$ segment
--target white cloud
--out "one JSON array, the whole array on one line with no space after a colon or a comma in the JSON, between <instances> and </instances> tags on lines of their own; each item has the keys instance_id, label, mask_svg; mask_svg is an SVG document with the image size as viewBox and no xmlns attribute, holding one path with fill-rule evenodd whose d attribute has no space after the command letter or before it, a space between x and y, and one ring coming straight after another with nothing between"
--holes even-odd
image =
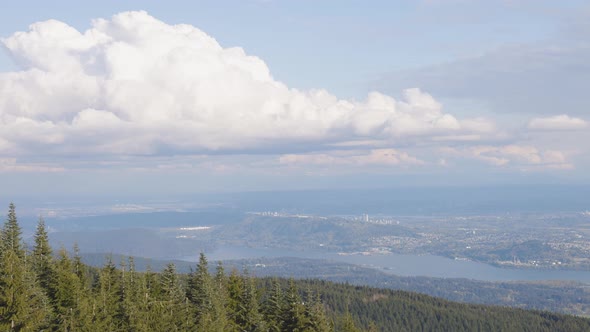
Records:
<instances>
[{"instance_id":1,"label":"white cloud","mask_svg":"<svg viewBox=\"0 0 590 332\"><path fill-rule=\"evenodd\" d=\"M476 135L472 134L470 135L452 135L438 136L432 137L433 141L453 141L460 142L460 141L464 142L477 141L481 140L481 135Z\"/></svg>"},{"instance_id":2,"label":"white cloud","mask_svg":"<svg viewBox=\"0 0 590 332\"><path fill-rule=\"evenodd\" d=\"M0 172L60 172L64 171L64 168L56 166L41 164L23 164L17 162L16 158L0 158Z\"/></svg>"},{"instance_id":3,"label":"white cloud","mask_svg":"<svg viewBox=\"0 0 590 332\"><path fill-rule=\"evenodd\" d=\"M562 130L578 130L587 128L588 124L585 120L578 118L568 116L568 115L563 114L555 116L547 117L542 117L534 118L529 122L528 127L529 129L538 130L551 130L555 131Z\"/></svg>"},{"instance_id":4,"label":"white cloud","mask_svg":"<svg viewBox=\"0 0 590 332\"><path fill-rule=\"evenodd\" d=\"M573 166L564 152L555 150L540 150L534 146L524 145L514 145L495 146L486 145L476 146L461 149L446 147L439 150L444 155L457 157L470 158L482 161L488 164L496 166L514 166L524 170L548 168L553 169L571 169Z\"/></svg>"},{"instance_id":5,"label":"white cloud","mask_svg":"<svg viewBox=\"0 0 590 332\"><path fill-rule=\"evenodd\" d=\"M486 134L494 130L493 124L483 119L459 119L442 111L442 106L432 96L417 89L405 90L403 100L398 100L374 91L362 102L339 99L324 90L299 91L273 79L267 66L260 58L248 55L239 47L223 48L211 37L191 25L169 25L142 12L123 12L109 19L94 20L91 28L82 33L62 22L53 20L32 24L28 32L19 32L1 41L23 70L16 72L0 73L0 153L50 155L102 154L107 155L153 155L175 153L231 152L287 146L291 143L317 145L360 140L394 141L401 138L441 135L461 135Z\"/></svg>"},{"instance_id":6,"label":"white cloud","mask_svg":"<svg viewBox=\"0 0 590 332\"><path fill-rule=\"evenodd\" d=\"M405 152L392 149L376 149L368 151L348 151L344 152L332 151L332 153L291 154L283 155L279 157L279 163L287 165L300 165L307 166L311 165L332 166L340 165L359 166L383 166L414 165L424 165L425 162Z\"/></svg>"}]
</instances>

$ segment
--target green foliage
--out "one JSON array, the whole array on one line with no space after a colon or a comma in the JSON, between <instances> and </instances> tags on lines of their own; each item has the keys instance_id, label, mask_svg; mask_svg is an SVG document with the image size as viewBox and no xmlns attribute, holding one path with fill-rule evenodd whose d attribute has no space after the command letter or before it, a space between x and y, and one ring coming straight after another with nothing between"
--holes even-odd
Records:
<instances>
[{"instance_id":1,"label":"green foliage","mask_svg":"<svg viewBox=\"0 0 590 332\"><path fill-rule=\"evenodd\" d=\"M281 331L303 331L307 324L307 320L305 314L306 308L299 294L299 291L293 279L291 279L286 293L285 294L282 302L281 321Z\"/></svg>"},{"instance_id":2,"label":"green foliage","mask_svg":"<svg viewBox=\"0 0 590 332\"><path fill-rule=\"evenodd\" d=\"M237 326L239 326L240 330L252 332L259 331L266 331L265 324L259 309L258 293L253 278L252 278L246 274L241 277L242 286L241 291L238 297L238 302L235 314Z\"/></svg>"},{"instance_id":3,"label":"green foliage","mask_svg":"<svg viewBox=\"0 0 590 332\"><path fill-rule=\"evenodd\" d=\"M0 235L1 242L0 243L0 255L10 250L17 254L20 258L24 258L25 251L21 236L22 232L18 223L14 204L10 203L9 207L9 211L4 226Z\"/></svg>"},{"instance_id":4,"label":"green foliage","mask_svg":"<svg viewBox=\"0 0 590 332\"><path fill-rule=\"evenodd\" d=\"M243 285L241 277L238 272L235 268L230 274L227 285L227 291L228 297L227 302L227 306L229 314L230 324L236 329L238 325L238 320L237 313L239 309L240 304L240 298L243 291Z\"/></svg>"},{"instance_id":5,"label":"green foliage","mask_svg":"<svg viewBox=\"0 0 590 332\"><path fill-rule=\"evenodd\" d=\"M201 254L196 270L188 276L178 274L174 264L170 264L160 273L135 271L134 259L123 260L118 268L110 260L100 269L90 268L82 263L75 247L72 259L63 247L54 260L48 241L44 223L40 220L35 237L35 244L31 255L26 252L14 209L11 204L8 217L1 234L0 257L0 331L133 331L137 332L164 331L260 332L401 331L589 331L590 327L589 319L545 312L455 303L414 293L346 285L316 280L289 280L274 278L255 278L235 270L227 277L220 263L214 276L209 274L207 258Z\"/></svg>"},{"instance_id":6,"label":"green foliage","mask_svg":"<svg viewBox=\"0 0 590 332\"><path fill-rule=\"evenodd\" d=\"M345 332L361 332L361 331L356 325L352 316L350 313L351 312L347 312L341 316L339 322L338 331Z\"/></svg>"},{"instance_id":7,"label":"green foliage","mask_svg":"<svg viewBox=\"0 0 590 332\"><path fill-rule=\"evenodd\" d=\"M94 306L95 310L94 317L94 324L98 330L109 331L118 331L125 327L123 325L122 289L120 273L110 258L105 265L100 271L96 297L94 299Z\"/></svg>"},{"instance_id":8,"label":"green foliage","mask_svg":"<svg viewBox=\"0 0 590 332\"><path fill-rule=\"evenodd\" d=\"M268 325L269 332L280 332L283 324L282 316L284 308L284 302L282 289L278 279L273 279L268 296L262 307L262 311L265 319Z\"/></svg>"},{"instance_id":9,"label":"green foliage","mask_svg":"<svg viewBox=\"0 0 590 332\"><path fill-rule=\"evenodd\" d=\"M202 321L201 327L205 331L213 331L220 332L232 330L232 325L228 315L227 305L228 306L227 282L222 264L219 262L217 266L215 276L212 280L211 289L212 289L211 308L208 319ZM206 322L209 324L204 324Z\"/></svg>"},{"instance_id":10,"label":"green foliage","mask_svg":"<svg viewBox=\"0 0 590 332\"><path fill-rule=\"evenodd\" d=\"M196 271L191 272L189 276L187 295L196 310L195 311L195 321L199 322L202 325L209 326L213 320L212 315L213 305L212 282L208 269L208 262L204 254L201 252Z\"/></svg>"},{"instance_id":11,"label":"green foliage","mask_svg":"<svg viewBox=\"0 0 590 332\"><path fill-rule=\"evenodd\" d=\"M321 300L319 293L315 293L308 289L307 298L307 302L305 308L306 323L305 327L305 331L324 332L332 331L333 329L332 325L326 314L325 308Z\"/></svg>"},{"instance_id":12,"label":"green foliage","mask_svg":"<svg viewBox=\"0 0 590 332\"><path fill-rule=\"evenodd\" d=\"M14 204L10 204L8 217L1 234L2 244L2 249L0 257L0 330L7 331L33 331L42 329L50 325L51 307L48 298L40 287L35 274L30 264L28 264L24 245L21 238L21 231L16 217Z\"/></svg>"},{"instance_id":13,"label":"green foliage","mask_svg":"<svg viewBox=\"0 0 590 332\"><path fill-rule=\"evenodd\" d=\"M41 287L45 294L54 305L56 309L58 304L57 301L56 294L59 289L57 283L57 278L55 270L56 266L53 261L53 253L49 243L48 236L44 221L41 217L39 220L34 239L35 243L31 257L32 269Z\"/></svg>"},{"instance_id":14,"label":"green foliage","mask_svg":"<svg viewBox=\"0 0 590 332\"><path fill-rule=\"evenodd\" d=\"M166 331L189 331L193 325L193 321L190 316L189 305L184 292L180 287L178 276L174 264L170 263L160 275L160 297L153 303L152 307L158 314L157 330Z\"/></svg>"}]
</instances>

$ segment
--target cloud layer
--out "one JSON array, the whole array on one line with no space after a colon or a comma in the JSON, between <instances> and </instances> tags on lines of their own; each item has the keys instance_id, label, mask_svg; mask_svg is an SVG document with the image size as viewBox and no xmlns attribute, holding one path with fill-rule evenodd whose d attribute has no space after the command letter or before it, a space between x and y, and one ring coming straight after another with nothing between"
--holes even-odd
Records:
<instances>
[{"instance_id":1,"label":"cloud layer","mask_svg":"<svg viewBox=\"0 0 590 332\"><path fill-rule=\"evenodd\" d=\"M555 169L571 169L575 167L568 161L566 154L561 151L548 149L542 150L530 145L514 145L508 145L498 146L482 145L459 149L455 148L442 148L441 154L453 157L458 157L469 158L481 161L492 166L507 167L515 167L524 170Z\"/></svg>"},{"instance_id":2,"label":"cloud layer","mask_svg":"<svg viewBox=\"0 0 590 332\"><path fill-rule=\"evenodd\" d=\"M484 119L459 119L443 111L441 104L428 94L416 89L405 90L401 101L377 92L370 93L365 101L342 100L324 90L298 91L273 78L265 62L238 47L224 48L204 32L190 25L169 25L143 12L124 12L110 18L94 20L89 30L82 33L62 22L52 20L32 24L28 32L19 32L1 41L22 70L17 72L0 73L0 155L54 155L67 156L91 154L108 155L149 155L246 152L256 150L262 151L280 148L282 153L289 153L289 146L297 146L298 151L319 149L323 146L358 140L377 140L390 142L436 136L456 137L491 132L495 125Z\"/></svg>"},{"instance_id":3,"label":"cloud layer","mask_svg":"<svg viewBox=\"0 0 590 332\"><path fill-rule=\"evenodd\" d=\"M574 135L584 135L589 125L580 115L539 116L523 123L499 125L473 111L473 117L461 118L445 111L441 103L428 93L412 86L429 87L429 83L400 86L401 99L371 91L363 101L340 99L324 89L301 91L274 79L265 62L237 47L223 47L212 37L191 25L169 25L143 12L124 12L107 19L94 20L89 30L81 32L63 22L52 20L32 24L27 32L18 32L0 41L4 48L20 67L19 71L0 73L0 172L61 172L68 169L100 169L109 168L181 170L204 169L225 174L239 168L304 170L308 167L349 170L398 168L423 170L454 165L460 160L476 167L530 170L574 168L573 157L584 154L585 147L570 149L563 131L576 131ZM453 68L459 73L473 73L463 68L450 66L443 71L425 68L425 77L437 77L442 87L453 86ZM501 68L484 69L485 58L473 66L491 72L502 72ZM461 87L460 92L477 98L477 93ZM504 95L497 100L511 100Z\"/></svg>"},{"instance_id":4,"label":"cloud layer","mask_svg":"<svg viewBox=\"0 0 590 332\"><path fill-rule=\"evenodd\" d=\"M578 118L568 116L568 115L563 114L558 116L546 117L534 118L529 122L528 127L529 129L538 130L547 130L551 131L566 130L578 130L587 128L588 124L585 120Z\"/></svg>"},{"instance_id":5,"label":"cloud layer","mask_svg":"<svg viewBox=\"0 0 590 332\"><path fill-rule=\"evenodd\" d=\"M411 166L424 165L425 162L404 152L393 149L374 149L369 151L350 151L326 153L308 154L290 154L282 155L279 159L279 163L292 166L301 165L337 166L397 166L401 165L406 166Z\"/></svg>"}]
</instances>

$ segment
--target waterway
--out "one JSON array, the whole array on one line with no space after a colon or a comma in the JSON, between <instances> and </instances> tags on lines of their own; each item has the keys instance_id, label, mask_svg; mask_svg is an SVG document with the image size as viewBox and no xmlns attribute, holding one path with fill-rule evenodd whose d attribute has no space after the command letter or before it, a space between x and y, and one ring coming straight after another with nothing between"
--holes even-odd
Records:
<instances>
[{"instance_id":1,"label":"waterway","mask_svg":"<svg viewBox=\"0 0 590 332\"><path fill-rule=\"evenodd\" d=\"M419 276L443 278L463 278L488 281L526 281L559 280L578 281L590 284L590 271L559 270L502 268L482 263L465 260L456 260L434 255L406 255L398 254L364 255L341 255L337 253L332 253L317 251L296 251L271 248L225 247L221 247L206 254L209 260L251 259L264 257L268 258L289 257L294 257L310 259L322 259L351 264L378 269L384 272L402 276Z\"/></svg>"}]
</instances>

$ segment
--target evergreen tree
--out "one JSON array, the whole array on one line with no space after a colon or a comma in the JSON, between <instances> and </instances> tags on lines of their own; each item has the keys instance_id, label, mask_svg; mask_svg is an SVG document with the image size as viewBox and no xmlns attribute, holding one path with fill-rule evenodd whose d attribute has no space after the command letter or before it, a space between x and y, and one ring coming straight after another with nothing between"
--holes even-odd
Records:
<instances>
[{"instance_id":1,"label":"evergreen tree","mask_svg":"<svg viewBox=\"0 0 590 332\"><path fill-rule=\"evenodd\" d=\"M236 315L236 322L241 331L248 331L252 332L257 331L263 331L267 330L266 324L264 323L262 315L259 310L258 295L256 287L254 283L254 279L248 276L246 271L241 279L242 279L242 290L239 299Z\"/></svg>"},{"instance_id":2,"label":"evergreen tree","mask_svg":"<svg viewBox=\"0 0 590 332\"><path fill-rule=\"evenodd\" d=\"M190 300L194 305L196 310L197 322L207 315L208 319L212 309L212 286L211 277L208 271L208 262L204 254L205 253L200 253L199 261L196 270L190 273L188 287L188 296Z\"/></svg>"},{"instance_id":3,"label":"evergreen tree","mask_svg":"<svg viewBox=\"0 0 590 332\"><path fill-rule=\"evenodd\" d=\"M72 262L64 248L59 250L59 256L56 267L56 275L57 285L54 300L59 326L61 331L74 331L77 323L78 303L81 285L79 280L73 269Z\"/></svg>"},{"instance_id":4,"label":"evergreen tree","mask_svg":"<svg viewBox=\"0 0 590 332\"><path fill-rule=\"evenodd\" d=\"M262 313L263 311L264 318L268 325L269 332L280 332L283 324L282 317L283 309L284 305L283 300L283 295L282 288L277 278L274 278L272 282L270 293L266 300L263 304Z\"/></svg>"},{"instance_id":5,"label":"evergreen tree","mask_svg":"<svg viewBox=\"0 0 590 332\"><path fill-rule=\"evenodd\" d=\"M298 288L292 278L289 282L289 286L284 296L281 318L283 331L303 331L307 323L307 319L305 316L305 307L299 294Z\"/></svg>"},{"instance_id":6,"label":"evergreen tree","mask_svg":"<svg viewBox=\"0 0 590 332\"><path fill-rule=\"evenodd\" d=\"M376 324L374 323L376 322L371 322L369 325L367 332L378 332L379 330Z\"/></svg>"},{"instance_id":7,"label":"evergreen tree","mask_svg":"<svg viewBox=\"0 0 590 332\"><path fill-rule=\"evenodd\" d=\"M134 318L137 319L138 312L136 310L140 296L139 297L138 278L135 269L134 259L131 257L127 257L127 263L122 262L121 267L123 269L128 267L128 272L123 272L122 281L123 305L123 310L125 317L129 324L129 327L132 331L133 329L131 322Z\"/></svg>"},{"instance_id":8,"label":"evergreen tree","mask_svg":"<svg viewBox=\"0 0 590 332\"><path fill-rule=\"evenodd\" d=\"M14 204L10 203L8 218L1 233L2 245L2 254L0 258L0 330L7 331L33 331L45 328L50 325L51 309L49 301L37 281L35 274L26 262L26 253L21 238L21 230L16 217Z\"/></svg>"},{"instance_id":9,"label":"evergreen tree","mask_svg":"<svg viewBox=\"0 0 590 332\"><path fill-rule=\"evenodd\" d=\"M84 286L86 284L88 275L87 274L87 266L82 263L78 244L74 242L73 252L74 250L73 266L74 264L74 271L77 276Z\"/></svg>"},{"instance_id":10,"label":"evergreen tree","mask_svg":"<svg viewBox=\"0 0 590 332\"><path fill-rule=\"evenodd\" d=\"M73 323L74 327L73 331L91 332L96 330L94 323L96 316L97 304L95 300L95 295L92 291L89 271L89 267L82 263L79 251L78 245L74 243L74 256L71 260L71 276L58 278L64 282L71 277L76 277L70 280L75 286L75 308L73 314ZM59 271L59 267L58 269L57 274L65 273L65 270ZM62 263L61 266L64 267L67 265Z\"/></svg>"},{"instance_id":11,"label":"evergreen tree","mask_svg":"<svg viewBox=\"0 0 590 332\"><path fill-rule=\"evenodd\" d=\"M232 269L227 284L227 296L228 294L227 302L228 314L230 322L234 329L238 329L239 326L237 314L240 306L240 302L243 290L243 282L241 277L236 269Z\"/></svg>"},{"instance_id":12,"label":"evergreen tree","mask_svg":"<svg viewBox=\"0 0 590 332\"><path fill-rule=\"evenodd\" d=\"M340 322L338 331L347 332L361 332L361 331L356 325L352 316L348 310L347 311L340 319Z\"/></svg>"},{"instance_id":13,"label":"evergreen tree","mask_svg":"<svg viewBox=\"0 0 590 332\"><path fill-rule=\"evenodd\" d=\"M129 272L124 281L126 283L125 290L126 288L124 303L126 313L129 320L129 328L131 331L142 332L155 331L158 326L161 317L158 317L154 308L161 304L154 304L155 298L154 298L149 285L153 282L154 275L148 268L147 272L141 274L135 271L135 265L133 259L129 257Z\"/></svg>"},{"instance_id":14,"label":"evergreen tree","mask_svg":"<svg viewBox=\"0 0 590 332\"><path fill-rule=\"evenodd\" d=\"M96 300L95 322L97 330L112 331L118 331L122 326L122 291L119 273L112 261L112 257L108 257L106 265L101 269L99 276L98 296Z\"/></svg>"},{"instance_id":15,"label":"evergreen tree","mask_svg":"<svg viewBox=\"0 0 590 332\"><path fill-rule=\"evenodd\" d=\"M32 268L35 273L41 287L50 300L50 301L55 302L56 298L56 274L54 269L53 254L52 250L50 246L47 232L44 220L40 217L39 220L34 239L35 244L33 250L31 259L32 261Z\"/></svg>"},{"instance_id":16,"label":"evergreen tree","mask_svg":"<svg viewBox=\"0 0 590 332\"><path fill-rule=\"evenodd\" d=\"M211 321L208 331L219 332L231 331L231 326L228 315L227 308L228 303L227 284L224 269L222 263L218 262L215 276L212 280L212 298Z\"/></svg>"},{"instance_id":17,"label":"evergreen tree","mask_svg":"<svg viewBox=\"0 0 590 332\"><path fill-rule=\"evenodd\" d=\"M190 331L194 327L194 323L190 316L189 303L184 293L180 287L176 270L175 265L170 262L161 274L160 278L162 294L161 303L161 322L159 330L164 331Z\"/></svg>"},{"instance_id":18,"label":"evergreen tree","mask_svg":"<svg viewBox=\"0 0 590 332\"><path fill-rule=\"evenodd\" d=\"M39 284L35 274L30 267L30 266L25 263L24 265L25 269L24 284L25 288L24 295L27 307L24 311L26 319L25 326L22 331L32 330L43 330L51 326L53 315L53 309L50 301Z\"/></svg>"},{"instance_id":19,"label":"evergreen tree","mask_svg":"<svg viewBox=\"0 0 590 332\"><path fill-rule=\"evenodd\" d=\"M12 250L19 258L24 259L25 254L25 250L22 241L21 236L22 232L18 223L14 204L10 203L9 207L9 211L4 226L0 235L1 242L0 244L1 248L0 253Z\"/></svg>"},{"instance_id":20,"label":"evergreen tree","mask_svg":"<svg viewBox=\"0 0 590 332\"><path fill-rule=\"evenodd\" d=\"M332 327L326 315L324 306L321 301L319 294L315 293L308 289L307 296L307 301L305 305L305 310L306 322L305 331L324 332L332 331Z\"/></svg>"},{"instance_id":21,"label":"evergreen tree","mask_svg":"<svg viewBox=\"0 0 590 332\"><path fill-rule=\"evenodd\" d=\"M226 285L226 281L225 270L221 261L217 262L215 278L214 280L216 284L216 287L220 288L224 288Z\"/></svg>"}]
</instances>

